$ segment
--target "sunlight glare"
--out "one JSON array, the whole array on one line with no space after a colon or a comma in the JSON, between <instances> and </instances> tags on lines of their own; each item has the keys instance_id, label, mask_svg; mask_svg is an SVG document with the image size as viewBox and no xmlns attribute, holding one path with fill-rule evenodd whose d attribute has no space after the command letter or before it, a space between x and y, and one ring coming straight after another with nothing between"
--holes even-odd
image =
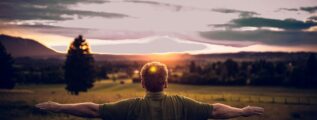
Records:
<instances>
[{"instance_id":1,"label":"sunlight glare","mask_svg":"<svg viewBox=\"0 0 317 120\"><path fill-rule=\"evenodd\" d=\"M152 73L156 73L157 72L157 68L155 66L151 66L149 70L151 74Z\"/></svg>"}]
</instances>

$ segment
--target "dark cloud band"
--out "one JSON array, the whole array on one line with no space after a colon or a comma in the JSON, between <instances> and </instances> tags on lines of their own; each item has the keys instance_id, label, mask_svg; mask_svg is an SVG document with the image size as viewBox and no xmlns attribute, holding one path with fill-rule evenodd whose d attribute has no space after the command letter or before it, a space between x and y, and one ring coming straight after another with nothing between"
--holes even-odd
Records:
<instances>
[{"instance_id":1,"label":"dark cloud band","mask_svg":"<svg viewBox=\"0 0 317 120\"><path fill-rule=\"evenodd\" d=\"M307 7L293 8L281 8L277 10L277 12L282 11L293 11L297 12L298 11L302 11L310 13L315 13L317 10L317 6L307 6Z\"/></svg>"},{"instance_id":2,"label":"dark cloud band","mask_svg":"<svg viewBox=\"0 0 317 120\"><path fill-rule=\"evenodd\" d=\"M315 13L317 10L317 6L314 6L310 7L301 7L300 10L305 11L311 13Z\"/></svg>"},{"instance_id":3,"label":"dark cloud band","mask_svg":"<svg viewBox=\"0 0 317 120\"><path fill-rule=\"evenodd\" d=\"M293 19L288 19L282 20L265 18L255 17L250 17L248 18L241 18L232 20L231 23L219 25L213 25L211 26L218 27L236 28L243 27L272 27L289 30L300 30L309 28L317 25L317 23L310 21L305 22Z\"/></svg>"},{"instance_id":4,"label":"dark cloud band","mask_svg":"<svg viewBox=\"0 0 317 120\"><path fill-rule=\"evenodd\" d=\"M260 15L261 14L251 11L245 11L232 9L220 8L216 8L218 9L213 9L211 10L215 12L226 13L237 13L241 16L239 17L252 17L256 15Z\"/></svg>"},{"instance_id":5,"label":"dark cloud band","mask_svg":"<svg viewBox=\"0 0 317 120\"><path fill-rule=\"evenodd\" d=\"M306 45L317 45L316 36L317 36L317 32L312 32L292 31L288 31L280 32L268 31L259 30L255 31L217 31L201 32L200 35L208 39L228 40L235 41L244 41L259 42L264 44L273 45L287 46Z\"/></svg>"},{"instance_id":6,"label":"dark cloud band","mask_svg":"<svg viewBox=\"0 0 317 120\"><path fill-rule=\"evenodd\" d=\"M67 20L72 19L74 18L70 16L84 17L95 17L114 18L118 18L129 17L128 15L117 13L102 12L98 12L79 10L75 10L69 9L68 10L67 5L74 4L78 2L86 2L88 1L76 0L65 1L63 0L51 0L53 1L47 0L20 0L22 1L16 0L9 1L7 0L2 0L4 1L0 1L0 19L5 20ZM96 3L100 2L102 1L93 0L89 2ZM71 17L66 17L62 15L67 15Z\"/></svg>"}]
</instances>

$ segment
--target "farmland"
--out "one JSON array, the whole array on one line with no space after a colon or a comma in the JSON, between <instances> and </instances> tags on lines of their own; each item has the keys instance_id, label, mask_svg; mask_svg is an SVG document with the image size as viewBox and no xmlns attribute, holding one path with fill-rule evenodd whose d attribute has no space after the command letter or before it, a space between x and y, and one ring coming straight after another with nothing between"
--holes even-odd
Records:
<instances>
[{"instance_id":1,"label":"farmland","mask_svg":"<svg viewBox=\"0 0 317 120\"><path fill-rule=\"evenodd\" d=\"M222 86L196 86L192 85L170 84L166 92L168 94L175 94L182 95L196 99L196 100L211 103L219 102L238 107L242 107L248 105L257 105L265 108L265 114L261 116L257 116L248 118L236 118L239 120L264 119L278 119L282 120L295 119L310 119L317 118L317 96L316 94L317 90L313 89L303 89L274 87L262 87L232 86L228 87ZM22 120L30 119L35 120L45 119L50 120L83 120L80 118L60 113L54 113L41 111L33 107L36 103L47 101L54 101L62 103L90 102L101 103L110 102L122 99L134 97L141 97L144 95L144 91L140 84L134 84L129 80L125 80L125 84L120 84L119 81L115 82L108 80L105 81L97 82L94 87L88 93L82 93L78 96L74 96L67 93L64 89L65 86L61 84L55 85L19 85L13 90L0 90L0 119L3 120L9 119Z\"/></svg>"}]
</instances>

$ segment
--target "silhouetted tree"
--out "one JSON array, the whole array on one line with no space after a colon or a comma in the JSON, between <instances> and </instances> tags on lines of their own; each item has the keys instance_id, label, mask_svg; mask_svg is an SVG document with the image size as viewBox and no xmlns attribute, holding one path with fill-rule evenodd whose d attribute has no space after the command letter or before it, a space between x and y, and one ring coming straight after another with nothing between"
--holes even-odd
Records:
<instances>
[{"instance_id":1,"label":"silhouetted tree","mask_svg":"<svg viewBox=\"0 0 317 120\"><path fill-rule=\"evenodd\" d=\"M251 62L242 62L240 67L239 70L237 77L237 80L240 81L239 84L244 85L242 84L249 85L251 81L250 82L251 78L250 79L251 75L251 71L250 73L251 69L251 65L252 66Z\"/></svg>"},{"instance_id":2,"label":"silhouetted tree","mask_svg":"<svg viewBox=\"0 0 317 120\"><path fill-rule=\"evenodd\" d=\"M316 54L311 53L309 56L309 57L306 64L305 71L305 75L306 73L305 78L306 76L305 86L310 86L308 87L317 86L317 61L315 55Z\"/></svg>"},{"instance_id":3,"label":"silhouetted tree","mask_svg":"<svg viewBox=\"0 0 317 120\"><path fill-rule=\"evenodd\" d=\"M226 71L228 76L233 77L238 73L238 66L237 62L236 62L231 59L227 59L224 63Z\"/></svg>"},{"instance_id":4,"label":"silhouetted tree","mask_svg":"<svg viewBox=\"0 0 317 120\"><path fill-rule=\"evenodd\" d=\"M274 80L274 67L273 63L265 60L260 60L255 62L254 61L251 71L252 75L251 84L256 85L276 85L274 84L278 82Z\"/></svg>"},{"instance_id":5,"label":"silhouetted tree","mask_svg":"<svg viewBox=\"0 0 317 120\"><path fill-rule=\"evenodd\" d=\"M5 48L0 41L0 88L9 89L13 89L15 85L15 81L13 80L14 74L13 61L10 54L7 53Z\"/></svg>"},{"instance_id":6,"label":"silhouetted tree","mask_svg":"<svg viewBox=\"0 0 317 120\"><path fill-rule=\"evenodd\" d=\"M288 79L287 70L287 63L285 62L277 62L275 66L275 70L274 75L275 80L274 84L279 84L284 85L282 84L286 85L288 81L289 77Z\"/></svg>"},{"instance_id":7,"label":"silhouetted tree","mask_svg":"<svg viewBox=\"0 0 317 120\"><path fill-rule=\"evenodd\" d=\"M223 78L225 81L226 82L229 84L242 84L240 80L237 80L237 76L240 71L239 68L238 63L231 59L227 59L223 64L223 70L222 74Z\"/></svg>"},{"instance_id":8,"label":"silhouetted tree","mask_svg":"<svg viewBox=\"0 0 317 120\"><path fill-rule=\"evenodd\" d=\"M67 84L66 88L70 93L74 95L78 95L80 91L81 92L86 92L89 88L93 87L93 84L95 80L94 69L95 69L94 64L94 60L92 54L90 53L90 49L88 44L84 38L80 35L71 43L69 47L65 64L65 76L66 84Z\"/></svg>"},{"instance_id":9,"label":"silhouetted tree","mask_svg":"<svg viewBox=\"0 0 317 120\"><path fill-rule=\"evenodd\" d=\"M197 69L195 61L191 61L189 67L189 72L192 73L196 72Z\"/></svg>"}]
</instances>

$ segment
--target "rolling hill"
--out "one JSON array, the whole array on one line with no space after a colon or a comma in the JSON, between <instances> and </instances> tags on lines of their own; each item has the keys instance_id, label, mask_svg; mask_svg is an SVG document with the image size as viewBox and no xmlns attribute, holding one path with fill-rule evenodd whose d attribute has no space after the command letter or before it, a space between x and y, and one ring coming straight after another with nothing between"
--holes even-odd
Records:
<instances>
[{"instance_id":1,"label":"rolling hill","mask_svg":"<svg viewBox=\"0 0 317 120\"><path fill-rule=\"evenodd\" d=\"M48 48L40 43L36 41L31 39L27 39L5 35L0 35L0 41L5 47L8 53L10 53L13 57L17 58L18 57L23 57L42 58L59 58L63 56L62 54L55 52L55 51Z\"/></svg>"}]
</instances>

